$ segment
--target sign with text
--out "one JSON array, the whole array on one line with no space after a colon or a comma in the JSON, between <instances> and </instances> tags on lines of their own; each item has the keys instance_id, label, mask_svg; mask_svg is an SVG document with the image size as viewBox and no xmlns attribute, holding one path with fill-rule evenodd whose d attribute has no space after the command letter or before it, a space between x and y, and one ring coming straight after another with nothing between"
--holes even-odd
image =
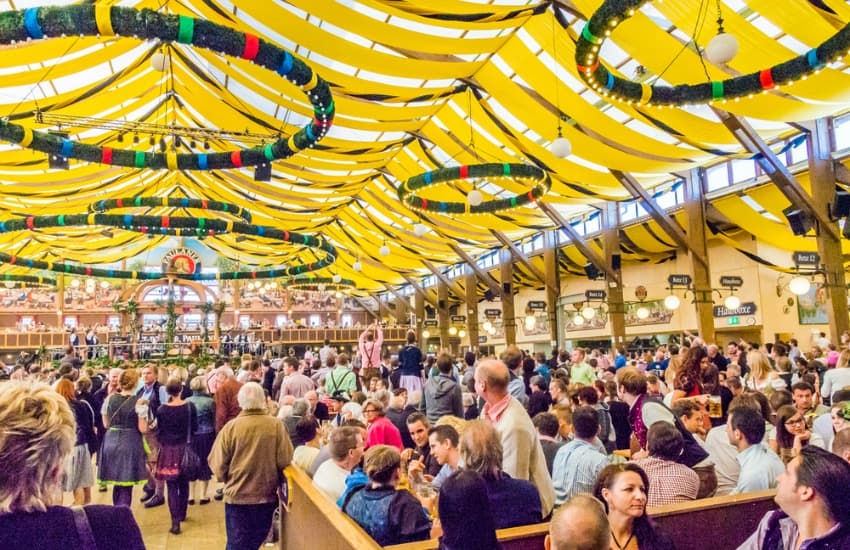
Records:
<instances>
[{"instance_id":1,"label":"sign with text","mask_svg":"<svg viewBox=\"0 0 850 550\"><path fill-rule=\"evenodd\" d=\"M811 265L816 266L820 264L820 255L816 252L810 252L796 251L792 254L792 258L795 264L800 265Z\"/></svg>"},{"instance_id":2,"label":"sign with text","mask_svg":"<svg viewBox=\"0 0 850 550\"><path fill-rule=\"evenodd\" d=\"M454 315L450 317L451 322L454 323L465 323L466 321L466 316L460 315Z\"/></svg>"},{"instance_id":3,"label":"sign with text","mask_svg":"<svg viewBox=\"0 0 850 550\"><path fill-rule=\"evenodd\" d=\"M544 301L529 301L527 305L528 309L533 310L546 310L546 302Z\"/></svg>"},{"instance_id":4,"label":"sign with text","mask_svg":"<svg viewBox=\"0 0 850 550\"><path fill-rule=\"evenodd\" d=\"M720 276L720 285L726 287L741 287L743 284L743 279L738 276Z\"/></svg>"},{"instance_id":5,"label":"sign with text","mask_svg":"<svg viewBox=\"0 0 850 550\"><path fill-rule=\"evenodd\" d=\"M431 319L427 319L423 321L423 327L437 327L438 325L438 320Z\"/></svg>"},{"instance_id":6,"label":"sign with text","mask_svg":"<svg viewBox=\"0 0 850 550\"><path fill-rule=\"evenodd\" d=\"M201 262L201 258L197 252L187 247L179 247L170 250L162 257L161 262L164 272L171 272L181 274L194 274L197 270L199 273Z\"/></svg>"},{"instance_id":7,"label":"sign with text","mask_svg":"<svg viewBox=\"0 0 850 550\"><path fill-rule=\"evenodd\" d=\"M672 274L668 276L668 283L672 286L688 286L692 283L692 279L690 275L686 274Z\"/></svg>"},{"instance_id":8,"label":"sign with text","mask_svg":"<svg viewBox=\"0 0 850 550\"><path fill-rule=\"evenodd\" d=\"M484 311L484 315L489 318L493 318L500 317L502 313L500 309L485 309Z\"/></svg>"},{"instance_id":9,"label":"sign with text","mask_svg":"<svg viewBox=\"0 0 850 550\"><path fill-rule=\"evenodd\" d=\"M715 317L725 317L746 316L755 314L757 308L754 302L748 302L746 303L742 303L738 308L730 309L722 305L714 306L713 313Z\"/></svg>"},{"instance_id":10,"label":"sign with text","mask_svg":"<svg viewBox=\"0 0 850 550\"><path fill-rule=\"evenodd\" d=\"M585 297L589 300L606 300L606 294L605 290L585 290Z\"/></svg>"}]
</instances>

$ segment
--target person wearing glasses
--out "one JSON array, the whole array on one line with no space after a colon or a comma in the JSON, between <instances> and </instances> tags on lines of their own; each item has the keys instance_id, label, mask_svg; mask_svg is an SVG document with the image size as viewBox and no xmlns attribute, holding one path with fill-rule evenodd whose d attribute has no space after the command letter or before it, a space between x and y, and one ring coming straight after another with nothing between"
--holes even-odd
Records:
<instances>
[{"instance_id":1,"label":"person wearing glasses","mask_svg":"<svg viewBox=\"0 0 850 550\"><path fill-rule=\"evenodd\" d=\"M799 454L800 450L810 444L822 448L826 448L822 437L808 429L806 416L794 405L787 405L779 408L776 414L776 440L770 440L771 446L777 453L785 465Z\"/></svg>"}]
</instances>

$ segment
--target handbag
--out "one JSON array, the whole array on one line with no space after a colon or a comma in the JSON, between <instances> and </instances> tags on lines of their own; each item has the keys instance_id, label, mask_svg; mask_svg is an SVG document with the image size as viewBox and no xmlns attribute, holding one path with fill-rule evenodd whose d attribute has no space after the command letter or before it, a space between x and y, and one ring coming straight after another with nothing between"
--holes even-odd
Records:
<instances>
[{"instance_id":1,"label":"handbag","mask_svg":"<svg viewBox=\"0 0 850 550\"><path fill-rule=\"evenodd\" d=\"M200 474L202 467L201 459L191 446L192 426L191 419L192 415L193 405L189 402L187 434L187 438L179 468L181 477L191 480L196 478Z\"/></svg>"}]
</instances>

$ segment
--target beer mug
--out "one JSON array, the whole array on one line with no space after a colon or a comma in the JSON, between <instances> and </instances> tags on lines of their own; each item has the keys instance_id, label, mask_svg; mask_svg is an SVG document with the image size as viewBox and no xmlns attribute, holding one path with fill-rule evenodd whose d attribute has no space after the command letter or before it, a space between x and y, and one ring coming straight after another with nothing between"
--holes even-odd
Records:
<instances>
[{"instance_id":1,"label":"beer mug","mask_svg":"<svg viewBox=\"0 0 850 550\"><path fill-rule=\"evenodd\" d=\"M722 414L721 397L717 396L711 395L708 401L708 414L710 418L721 418Z\"/></svg>"}]
</instances>

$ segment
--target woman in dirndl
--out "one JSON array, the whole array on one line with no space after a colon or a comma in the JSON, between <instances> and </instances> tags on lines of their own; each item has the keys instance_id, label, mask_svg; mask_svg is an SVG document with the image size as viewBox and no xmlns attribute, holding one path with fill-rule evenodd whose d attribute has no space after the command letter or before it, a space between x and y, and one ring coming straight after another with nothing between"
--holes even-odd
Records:
<instances>
[{"instance_id":1,"label":"woman in dirndl","mask_svg":"<svg viewBox=\"0 0 850 550\"><path fill-rule=\"evenodd\" d=\"M180 523L186 519L189 494L189 475L181 470L181 464L193 427L195 416L195 407L182 399L183 384L180 378L171 376L167 381L165 388L169 401L161 405L156 413L157 437L160 444L160 450L156 466L155 478L166 481L167 491L167 500L172 522L171 534L181 533Z\"/></svg>"},{"instance_id":2,"label":"woman in dirndl","mask_svg":"<svg viewBox=\"0 0 850 550\"><path fill-rule=\"evenodd\" d=\"M76 425L76 437L74 447L63 463L63 490L72 493L74 498L73 504L79 506L91 503L91 488L94 483L94 475L90 447L96 440L94 429L94 414L90 405L86 402L76 398L74 383L63 377L56 383L56 391L67 400L74 414Z\"/></svg>"},{"instance_id":3,"label":"woman in dirndl","mask_svg":"<svg viewBox=\"0 0 850 550\"><path fill-rule=\"evenodd\" d=\"M421 392L423 387L423 354L419 347L416 346L416 334L413 330L407 332L407 343L405 347L400 350L398 355L399 361L399 386L407 389L409 395L415 391Z\"/></svg>"},{"instance_id":4,"label":"woman in dirndl","mask_svg":"<svg viewBox=\"0 0 850 550\"><path fill-rule=\"evenodd\" d=\"M143 419L147 416L147 405L136 397L135 391L139 378L138 370L128 369L122 372L119 378L119 391L108 398L103 409L103 422L106 429L100 453L98 479L101 483L113 485L113 504L130 507L132 499L132 490L134 485L146 483L148 477L145 463L146 457L141 432L147 428Z\"/></svg>"},{"instance_id":5,"label":"woman in dirndl","mask_svg":"<svg viewBox=\"0 0 850 550\"><path fill-rule=\"evenodd\" d=\"M206 390L203 376L197 376L189 383L193 393L186 401L194 405L197 420L190 443L201 462L201 469L193 475L191 481L190 497L189 504L194 504L197 496L200 505L205 505L210 503L208 492L209 483L212 476L207 460L216 437L215 428L215 404L213 398Z\"/></svg>"}]
</instances>

